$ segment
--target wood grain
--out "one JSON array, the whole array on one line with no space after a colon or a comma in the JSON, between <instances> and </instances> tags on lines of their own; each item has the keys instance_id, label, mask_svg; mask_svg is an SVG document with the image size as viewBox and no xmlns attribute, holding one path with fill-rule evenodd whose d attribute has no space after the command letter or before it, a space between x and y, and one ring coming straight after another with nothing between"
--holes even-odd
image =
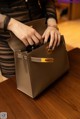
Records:
<instances>
[{"instance_id":1,"label":"wood grain","mask_svg":"<svg viewBox=\"0 0 80 119\"><path fill-rule=\"evenodd\" d=\"M69 55L70 65L70 69L68 73L67 73L58 80L42 93L36 98L34 99L32 99L26 95L16 89L16 83L15 78L10 79L2 83L0 83L0 112L7 112L8 116L8 119L80 119L80 49L74 49L68 53Z\"/></svg>"}]
</instances>

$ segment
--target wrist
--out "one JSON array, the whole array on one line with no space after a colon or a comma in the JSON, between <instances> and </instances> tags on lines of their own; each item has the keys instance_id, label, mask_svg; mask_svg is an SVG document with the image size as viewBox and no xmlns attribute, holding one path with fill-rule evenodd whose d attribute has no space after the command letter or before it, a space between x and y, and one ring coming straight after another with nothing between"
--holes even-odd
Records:
<instances>
[{"instance_id":1,"label":"wrist","mask_svg":"<svg viewBox=\"0 0 80 119\"><path fill-rule=\"evenodd\" d=\"M7 29L11 31L12 31L12 29L15 23L15 19L11 18L7 26Z\"/></svg>"},{"instance_id":2,"label":"wrist","mask_svg":"<svg viewBox=\"0 0 80 119\"><path fill-rule=\"evenodd\" d=\"M58 31L59 29L57 25L48 25L48 27L52 27L57 29Z\"/></svg>"},{"instance_id":3,"label":"wrist","mask_svg":"<svg viewBox=\"0 0 80 119\"><path fill-rule=\"evenodd\" d=\"M57 26L56 20L53 18L49 18L47 21L47 25L51 26L55 26L53 25Z\"/></svg>"},{"instance_id":4,"label":"wrist","mask_svg":"<svg viewBox=\"0 0 80 119\"><path fill-rule=\"evenodd\" d=\"M7 15L4 15L0 14L0 28L3 29L4 29L4 23L6 16Z\"/></svg>"},{"instance_id":5,"label":"wrist","mask_svg":"<svg viewBox=\"0 0 80 119\"><path fill-rule=\"evenodd\" d=\"M53 27L57 29L58 31L59 29L56 22L57 21L53 18L49 18L47 21L47 26L49 27Z\"/></svg>"}]
</instances>

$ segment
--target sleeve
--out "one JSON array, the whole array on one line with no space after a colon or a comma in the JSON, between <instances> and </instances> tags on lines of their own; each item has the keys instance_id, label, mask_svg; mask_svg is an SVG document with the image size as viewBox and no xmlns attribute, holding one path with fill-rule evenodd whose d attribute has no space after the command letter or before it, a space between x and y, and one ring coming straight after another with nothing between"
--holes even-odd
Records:
<instances>
[{"instance_id":1,"label":"sleeve","mask_svg":"<svg viewBox=\"0 0 80 119\"><path fill-rule=\"evenodd\" d=\"M57 21L56 9L55 5L55 1L53 0L39 0L41 5L42 11L42 13L46 16L46 20L49 18L53 18Z\"/></svg>"}]
</instances>

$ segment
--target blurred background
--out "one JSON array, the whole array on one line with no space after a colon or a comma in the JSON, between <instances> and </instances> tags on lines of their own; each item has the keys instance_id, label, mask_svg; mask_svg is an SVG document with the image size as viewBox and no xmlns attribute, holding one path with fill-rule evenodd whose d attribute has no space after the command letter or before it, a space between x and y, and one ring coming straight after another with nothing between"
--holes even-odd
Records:
<instances>
[{"instance_id":1,"label":"blurred background","mask_svg":"<svg viewBox=\"0 0 80 119\"><path fill-rule=\"evenodd\" d=\"M68 2L71 0L56 0L55 2L56 8L58 19L59 23L60 22L68 20L72 20L79 19L80 17L80 0L79 1L78 3L77 0L72 0L70 1L72 2Z\"/></svg>"},{"instance_id":2,"label":"blurred background","mask_svg":"<svg viewBox=\"0 0 80 119\"><path fill-rule=\"evenodd\" d=\"M80 0L70 0L72 1L68 0L56 0L55 2L57 15L58 21L59 31L60 29L61 34L63 34L65 38L66 46L66 47L68 51L76 47L79 47L80 49Z\"/></svg>"}]
</instances>

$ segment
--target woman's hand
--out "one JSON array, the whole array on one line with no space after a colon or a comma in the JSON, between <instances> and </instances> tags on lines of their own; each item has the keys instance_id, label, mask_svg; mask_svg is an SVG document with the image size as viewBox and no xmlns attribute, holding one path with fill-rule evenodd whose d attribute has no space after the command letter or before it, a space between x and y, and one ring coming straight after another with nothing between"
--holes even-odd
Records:
<instances>
[{"instance_id":1,"label":"woman's hand","mask_svg":"<svg viewBox=\"0 0 80 119\"><path fill-rule=\"evenodd\" d=\"M26 46L36 44L38 44L40 41L41 43L42 37L36 30L31 27L24 24L12 18L11 17L10 23L9 21L8 28L7 29L11 31L23 42Z\"/></svg>"},{"instance_id":2,"label":"woman's hand","mask_svg":"<svg viewBox=\"0 0 80 119\"><path fill-rule=\"evenodd\" d=\"M54 50L55 46L58 46L60 43L60 33L58 29L57 28L57 24L55 19L53 18L48 18L47 21L47 28L43 34L42 38L44 39L44 43L46 43L50 37L50 39L49 48L53 50Z\"/></svg>"},{"instance_id":3,"label":"woman's hand","mask_svg":"<svg viewBox=\"0 0 80 119\"><path fill-rule=\"evenodd\" d=\"M44 43L48 42L49 37L50 38L49 49L50 47L53 51L56 45L57 47L60 43L60 34L58 29L53 26L48 26L44 33L43 32L42 38L44 39Z\"/></svg>"}]
</instances>

